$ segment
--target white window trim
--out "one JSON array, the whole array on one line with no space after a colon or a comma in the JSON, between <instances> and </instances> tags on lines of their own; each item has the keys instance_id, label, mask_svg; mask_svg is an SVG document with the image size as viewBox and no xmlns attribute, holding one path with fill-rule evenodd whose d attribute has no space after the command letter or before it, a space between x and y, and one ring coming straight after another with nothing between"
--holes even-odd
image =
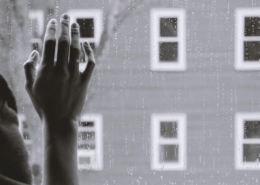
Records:
<instances>
[{"instance_id":1,"label":"white window trim","mask_svg":"<svg viewBox=\"0 0 260 185\"><path fill-rule=\"evenodd\" d=\"M28 15L30 20L32 20L36 19L38 23L38 29L39 37L41 37L43 33L44 27L44 14L43 10L31 10L29 11L29 15Z\"/></svg>"},{"instance_id":2,"label":"white window trim","mask_svg":"<svg viewBox=\"0 0 260 185\"><path fill-rule=\"evenodd\" d=\"M241 112L243 113L236 113L235 118L235 166L236 170L260 170L260 163L251 162L243 162L243 144L250 144L259 143L260 145L260 139L244 139L244 121L260 121L260 112L254 112L250 113L246 112Z\"/></svg>"},{"instance_id":3,"label":"white window trim","mask_svg":"<svg viewBox=\"0 0 260 185\"><path fill-rule=\"evenodd\" d=\"M259 61L255 61L245 62L244 59L244 41L260 41L260 36L244 36L245 18L245 17L250 16L256 16L260 17L260 8L239 8L235 10L235 54L234 58L235 60L235 69L238 70L260 70L260 63Z\"/></svg>"},{"instance_id":4,"label":"white window trim","mask_svg":"<svg viewBox=\"0 0 260 185\"><path fill-rule=\"evenodd\" d=\"M38 24L38 29L39 37L37 38L31 38L30 41L32 43L38 43L40 49L41 47L42 49L42 40L41 38L43 34L44 30L44 14L43 10L30 10L28 16L30 20L36 20Z\"/></svg>"},{"instance_id":5,"label":"white window trim","mask_svg":"<svg viewBox=\"0 0 260 185\"><path fill-rule=\"evenodd\" d=\"M152 170L165 171L176 170L180 171L186 169L187 161L186 153L187 149L186 142L186 120L187 122L186 114L182 113L171 113L167 114L152 114L151 117L151 150L152 154L151 163L151 168ZM159 160L159 148L160 144L178 144L179 149L178 152L178 159L179 159L178 163L173 163L169 164L165 163L160 163ZM178 123L177 128L177 138L171 139L165 139L160 138L160 122L163 121L175 121Z\"/></svg>"},{"instance_id":6,"label":"white window trim","mask_svg":"<svg viewBox=\"0 0 260 185\"><path fill-rule=\"evenodd\" d=\"M31 139L29 140L25 140L23 137L23 129L22 122L25 121L26 121L26 119L25 115L21 114L18 114L18 119L19 125L18 129L19 127L19 131L21 135L26 146L30 146L32 144L32 140Z\"/></svg>"},{"instance_id":7,"label":"white window trim","mask_svg":"<svg viewBox=\"0 0 260 185\"><path fill-rule=\"evenodd\" d=\"M96 47L97 45L98 47L99 43L103 29L103 14L102 10L98 9L71 9L73 10L69 10L68 13L70 17L70 24L75 23L77 18L93 18L94 20L94 38L80 38L80 42L82 42L86 41L95 43Z\"/></svg>"},{"instance_id":8,"label":"white window trim","mask_svg":"<svg viewBox=\"0 0 260 185\"><path fill-rule=\"evenodd\" d=\"M83 131L94 131L95 133L95 150L90 150L78 149L78 168L81 169L94 170L99 171L103 170L103 135L102 137L103 129L103 120L102 115L98 114L85 114L87 115L83 115L80 120L83 121L93 121L94 123L94 128L84 128L79 126L78 128L78 132ZM91 165L85 165L87 164L81 165L79 163L79 157L89 157L91 162L90 161Z\"/></svg>"},{"instance_id":9,"label":"white window trim","mask_svg":"<svg viewBox=\"0 0 260 185\"><path fill-rule=\"evenodd\" d=\"M182 71L186 70L186 14L184 9L176 9L161 8L157 9L151 9L150 15L151 35L151 46L150 50L151 64L151 70L156 71ZM178 42L178 61L176 62L163 63L159 61L159 42L161 41L173 41ZM162 18L163 17L177 17L178 21L177 22L178 26L177 27L177 37L160 37L160 18Z\"/></svg>"}]
</instances>

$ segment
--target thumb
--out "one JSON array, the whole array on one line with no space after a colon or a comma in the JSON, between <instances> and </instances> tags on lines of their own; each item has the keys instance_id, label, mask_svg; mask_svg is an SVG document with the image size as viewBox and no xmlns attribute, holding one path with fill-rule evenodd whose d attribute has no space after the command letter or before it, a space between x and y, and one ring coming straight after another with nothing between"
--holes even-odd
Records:
<instances>
[{"instance_id":1,"label":"thumb","mask_svg":"<svg viewBox=\"0 0 260 185\"><path fill-rule=\"evenodd\" d=\"M36 64L38 60L39 56L38 52L35 49L30 55L28 59L24 64L24 68L26 79L26 86L27 90L31 88L33 84L35 76L36 76Z\"/></svg>"}]
</instances>

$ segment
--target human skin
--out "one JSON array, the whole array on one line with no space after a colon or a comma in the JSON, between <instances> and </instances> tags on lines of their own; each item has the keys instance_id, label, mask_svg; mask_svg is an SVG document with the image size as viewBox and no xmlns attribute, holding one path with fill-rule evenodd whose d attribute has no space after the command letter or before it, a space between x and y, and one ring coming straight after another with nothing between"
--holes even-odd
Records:
<instances>
[{"instance_id":1,"label":"human skin","mask_svg":"<svg viewBox=\"0 0 260 185\"><path fill-rule=\"evenodd\" d=\"M36 110L40 118L44 128L44 158L43 181L43 185L48 185L52 184L59 185L75 185L79 184L77 162L77 129L80 115L86 99L87 89L95 64L94 54L88 42L83 44L84 52L88 59L86 68L83 72L79 72L79 57L80 53L79 32L79 24L73 23L70 29L69 17L67 14L63 14L60 19L60 35L58 39L57 58L55 62L56 34L58 24L55 19L50 20L47 26L44 40L44 44L42 58L36 70L36 65L39 59L39 55L37 51L33 51L24 65L26 80L25 87Z\"/></svg>"}]
</instances>

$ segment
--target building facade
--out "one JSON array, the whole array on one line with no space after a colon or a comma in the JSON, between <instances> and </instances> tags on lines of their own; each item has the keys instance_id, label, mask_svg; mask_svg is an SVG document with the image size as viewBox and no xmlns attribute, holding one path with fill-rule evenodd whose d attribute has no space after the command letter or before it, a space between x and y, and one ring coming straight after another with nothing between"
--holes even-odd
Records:
<instances>
[{"instance_id":1,"label":"building facade","mask_svg":"<svg viewBox=\"0 0 260 185\"><path fill-rule=\"evenodd\" d=\"M260 156L260 103L259 99L260 43L260 2L255 0L250 1L234 0L220 1L212 0L208 1L174 0L170 1L154 1L143 3L121 23L108 41L102 57L98 60L79 127L78 158L81 184L145 184L153 185L157 184L222 185L228 184L255 185L259 184ZM69 13L71 20L80 23L81 41L88 40L94 48L98 48L105 25L110 24L107 14L115 2L111 1L43 1L31 0L29 5L30 35L28 46L41 51L43 35L47 21L54 17L58 19L63 12ZM28 97L19 81L17 93L19 106L20 128L30 152L30 163L42 166L42 127ZM81 67L84 68L85 63L81 62Z\"/></svg>"}]
</instances>

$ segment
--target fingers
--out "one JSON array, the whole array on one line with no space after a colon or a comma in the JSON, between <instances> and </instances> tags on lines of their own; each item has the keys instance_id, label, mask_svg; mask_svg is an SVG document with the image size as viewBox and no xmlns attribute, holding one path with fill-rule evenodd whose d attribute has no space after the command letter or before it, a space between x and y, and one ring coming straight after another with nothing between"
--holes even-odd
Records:
<instances>
[{"instance_id":1,"label":"fingers","mask_svg":"<svg viewBox=\"0 0 260 185\"><path fill-rule=\"evenodd\" d=\"M54 64L55 49L56 43L56 38L57 22L55 19L52 19L48 22L45 35L44 40L43 54L41 55L43 56L42 63L44 65L49 65L53 66Z\"/></svg>"},{"instance_id":2,"label":"fingers","mask_svg":"<svg viewBox=\"0 0 260 185\"><path fill-rule=\"evenodd\" d=\"M73 23L71 27L71 37L70 54L70 58L69 67L72 74L72 75L76 75L79 74L79 66L80 48L80 44L79 40L80 36L79 29L79 25L77 23Z\"/></svg>"},{"instance_id":3,"label":"fingers","mask_svg":"<svg viewBox=\"0 0 260 185\"><path fill-rule=\"evenodd\" d=\"M70 23L70 19L68 15L67 14L63 14L60 19L61 29L59 41L58 45L58 49L57 64L56 64L58 68L61 68L66 70L68 65L68 57L70 44L69 27Z\"/></svg>"},{"instance_id":4,"label":"fingers","mask_svg":"<svg viewBox=\"0 0 260 185\"><path fill-rule=\"evenodd\" d=\"M90 79L95 66L95 60L93 51L88 42L84 42L83 46L86 57L87 55L88 61L87 66L83 73L82 74L82 79L83 83L89 84L88 83Z\"/></svg>"},{"instance_id":5,"label":"fingers","mask_svg":"<svg viewBox=\"0 0 260 185\"><path fill-rule=\"evenodd\" d=\"M24 64L24 68L26 79L26 89L29 90L30 90L34 82L34 81L36 74L36 64L38 60L39 56L38 52L35 49L30 55L28 59Z\"/></svg>"}]
</instances>

